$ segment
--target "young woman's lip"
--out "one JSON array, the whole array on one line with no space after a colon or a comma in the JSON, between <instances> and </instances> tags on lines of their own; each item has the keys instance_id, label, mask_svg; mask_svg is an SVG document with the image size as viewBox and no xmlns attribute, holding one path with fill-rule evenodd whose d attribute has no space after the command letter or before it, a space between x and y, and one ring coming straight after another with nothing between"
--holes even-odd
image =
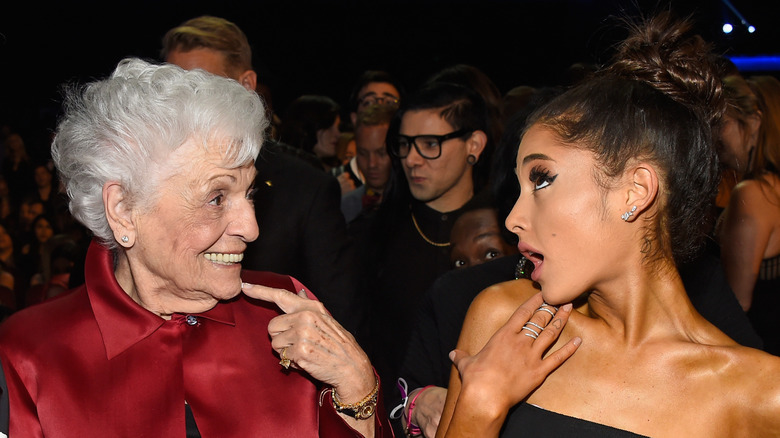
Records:
<instances>
[{"instance_id":1,"label":"young woman's lip","mask_svg":"<svg viewBox=\"0 0 780 438\"><path fill-rule=\"evenodd\" d=\"M534 268L531 273L530 277L532 281L537 282L538 282L541 272L540 265L541 267L542 262L540 259L538 262L534 262Z\"/></svg>"},{"instance_id":2,"label":"young woman's lip","mask_svg":"<svg viewBox=\"0 0 780 438\"><path fill-rule=\"evenodd\" d=\"M518 248L519 252L534 265L534 269L531 272L531 280L537 281L540 275L539 269L544 259L543 255L535 250L534 248L527 244L523 242L518 242Z\"/></svg>"},{"instance_id":3,"label":"young woman's lip","mask_svg":"<svg viewBox=\"0 0 780 438\"><path fill-rule=\"evenodd\" d=\"M531 255L535 254L538 255L542 255L532 247L526 243L521 241L520 241L517 246L519 252L526 256L526 258L530 259L529 254Z\"/></svg>"}]
</instances>

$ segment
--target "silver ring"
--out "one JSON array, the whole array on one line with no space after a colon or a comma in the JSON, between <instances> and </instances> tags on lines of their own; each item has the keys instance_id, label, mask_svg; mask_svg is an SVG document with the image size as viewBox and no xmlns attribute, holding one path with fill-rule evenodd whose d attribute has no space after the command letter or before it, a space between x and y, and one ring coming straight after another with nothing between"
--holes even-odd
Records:
<instances>
[{"instance_id":1,"label":"silver ring","mask_svg":"<svg viewBox=\"0 0 780 438\"><path fill-rule=\"evenodd\" d=\"M523 325L522 330L526 330L531 332L535 335L534 338L535 340L539 335L540 333L529 327Z\"/></svg>"},{"instance_id":2,"label":"silver ring","mask_svg":"<svg viewBox=\"0 0 780 438\"><path fill-rule=\"evenodd\" d=\"M531 321L529 321L525 324L527 325L531 325L535 327L541 331L545 330L543 329L545 328Z\"/></svg>"},{"instance_id":3,"label":"silver ring","mask_svg":"<svg viewBox=\"0 0 780 438\"><path fill-rule=\"evenodd\" d=\"M532 335L534 334L528 333L522 333L525 335L534 339L537 339L537 336Z\"/></svg>"},{"instance_id":4,"label":"silver ring","mask_svg":"<svg viewBox=\"0 0 780 438\"><path fill-rule=\"evenodd\" d=\"M555 317L555 313L554 313L549 309L546 307L541 307L536 310L538 311L543 311L549 313L553 318Z\"/></svg>"}]
</instances>

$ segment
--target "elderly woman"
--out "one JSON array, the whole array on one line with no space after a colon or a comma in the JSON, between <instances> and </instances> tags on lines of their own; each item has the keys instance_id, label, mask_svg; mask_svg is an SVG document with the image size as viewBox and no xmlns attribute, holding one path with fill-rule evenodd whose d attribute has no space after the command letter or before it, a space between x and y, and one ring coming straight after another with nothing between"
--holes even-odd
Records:
<instances>
[{"instance_id":1,"label":"elderly woman","mask_svg":"<svg viewBox=\"0 0 780 438\"><path fill-rule=\"evenodd\" d=\"M71 213L92 231L95 238L86 257L86 284L60 297L15 314L0 328L0 356L9 386L11 436L146 436L293 437L316 436L392 436L380 407L379 383L367 357L355 341L296 279L265 272L241 272L242 252L259 235L252 202L256 158L267 123L261 99L234 81L199 71L186 71L172 65L153 65L129 58L121 62L111 77L69 93L65 112L51 150L70 199Z\"/></svg>"}]
</instances>

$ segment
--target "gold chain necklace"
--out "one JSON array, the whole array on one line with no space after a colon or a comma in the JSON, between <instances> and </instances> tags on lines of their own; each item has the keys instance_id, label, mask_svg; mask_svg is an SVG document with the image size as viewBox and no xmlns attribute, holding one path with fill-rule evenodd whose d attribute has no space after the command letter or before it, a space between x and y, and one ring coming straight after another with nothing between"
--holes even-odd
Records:
<instances>
[{"instance_id":1,"label":"gold chain necklace","mask_svg":"<svg viewBox=\"0 0 780 438\"><path fill-rule=\"evenodd\" d=\"M429 244L438 247L446 247L450 246L450 242L441 243L435 242L428 238L423 232L420 228L416 220L414 213L410 212L413 223L419 235Z\"/></svg>"}]
</instances>

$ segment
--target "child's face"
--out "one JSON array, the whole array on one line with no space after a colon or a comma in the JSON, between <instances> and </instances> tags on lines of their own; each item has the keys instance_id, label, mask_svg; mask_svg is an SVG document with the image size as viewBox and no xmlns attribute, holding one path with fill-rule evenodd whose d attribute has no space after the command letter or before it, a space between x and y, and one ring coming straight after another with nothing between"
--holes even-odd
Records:
<instances>
[{"instance_id":1,"label":"child's face","mask_svg":"<svg viewBox=\"0 0 780 438\"><path fill-rule=\"evenodd\" d=\"M495 210L486 208L466 212L458 218L453 227L451 234L451 245L450 260L454 268L462 268L478 265L492 259L518 253L517 249L505 242L501 236L499 222Z\"/></svg>"}]
</instances>

